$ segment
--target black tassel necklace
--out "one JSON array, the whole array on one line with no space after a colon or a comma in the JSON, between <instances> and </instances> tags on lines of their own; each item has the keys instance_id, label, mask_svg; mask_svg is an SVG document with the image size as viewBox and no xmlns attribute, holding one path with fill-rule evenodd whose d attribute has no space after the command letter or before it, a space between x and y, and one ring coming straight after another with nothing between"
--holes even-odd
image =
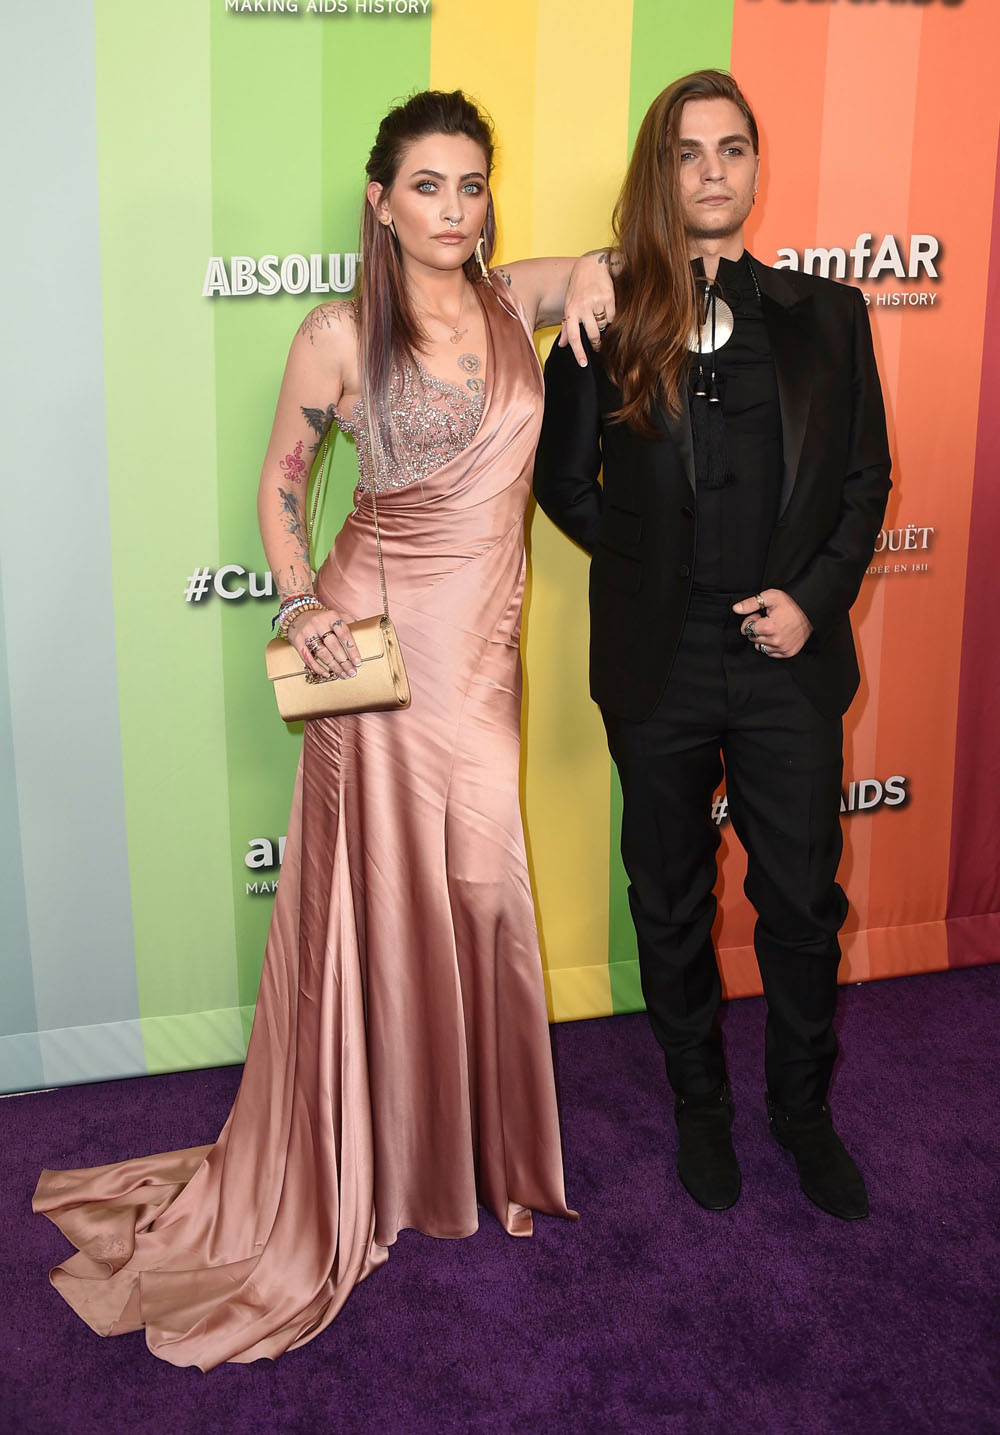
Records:
<instances>
[{"instance_id":1,"label":"black tassel necklace","mask_svg":"<svg viewBox=\"0 0 1000 1435\"><path fill-rule=\"evenodd\" d=\"M736 483L727 448L721 386L716 370L716 352L726 344L734 332L735 322L733 310L723 297L718 283L696 275L698 286L697 330L688 345L697 358L697 367L692 374L691 415L692 434L697 483L708 489L720 489ZM752 267L748 267L759 302L760 294ZM710 360L706 375L706 358Z\"/></svg>"}]
</instances>

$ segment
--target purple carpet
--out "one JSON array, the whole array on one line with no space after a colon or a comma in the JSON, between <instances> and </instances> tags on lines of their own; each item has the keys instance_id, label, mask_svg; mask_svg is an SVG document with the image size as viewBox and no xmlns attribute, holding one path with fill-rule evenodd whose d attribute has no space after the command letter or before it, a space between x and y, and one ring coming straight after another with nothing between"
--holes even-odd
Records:
<instances>
[{"instance_id":1,"label":"purple carpet","mask_svg":"<svg viewBox=\"0 0 1000 1435\"><path fill-rule=\"evenodd\" d=\"M577 1225L540 1217L533 1241L512 1240L485 1214L477 1236L454 1243L404 1233L383 1269L356 1290L334 1325L311 1344L272 1363L222 1367L209 1375L163 1365L148 1354L141 1334L102 1341L77 1319L48 1285L45 1272L68 1248L57 1231L28 1208L40 1166L82 1166L214 1140L240 1077L233 1067L57 1090L0 1101L5 1229L0 1277L0 1427L5 1435L210 1435L214 1432L388 1435L562 1435L566 1432L768 1435L983 1435L1000 1431L998 1360L998 1157L1000 966L851 987L842 993L839 1027L843 1051L831 1098L839 1128L869 1177L872 1218L852 1226L822 1215L799 1193L790 1159L767 1135L761 1087L763 1005L756 1000L733 1003L724 1014L744 1193L732 1212L709 1215L693 1205L673 1176L674 1135L660 1056L642 1015L579 1023L553 1029L570 1199L582 1215Z\"/></svg>"}]
</instances>

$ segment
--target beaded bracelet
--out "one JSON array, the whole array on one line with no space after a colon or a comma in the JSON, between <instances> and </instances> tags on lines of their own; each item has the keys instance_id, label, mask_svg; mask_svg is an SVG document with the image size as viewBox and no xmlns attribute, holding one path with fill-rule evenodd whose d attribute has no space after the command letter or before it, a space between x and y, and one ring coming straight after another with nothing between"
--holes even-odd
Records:
<instances>
[{"instance_id":1,"label":"beaded bracelet","mask_svg":"<svg viewBox=\"0 0 1000 1435\"><path fill-rule=\"evenodd\" d=\"M280 623L286 610L301 600L314 598L315 594L311 592L298 593L290 594L281 600L278 611L272 619L271 624L272 631L276 625Z\"/></svg>"},{"instance_id":2,"label":"beaded bracelet","mask_svg":"<svg viewBox=\"0 0 1000 1435\"><path fill-rule=\"evenodd\" d=\"M284 609L279 618L279 626L282 631L286 631L291 622L303 613L322 610L323 605L316 597L297 601Z\"/></svg>"},{"instance_id":3,"label":"beaded bracelet","mask_svg":"<svg viewBox=\"0 0 1000 1435\"><path fill-rule=\"evenodd\" d=\"M279 616L279 626L282 637L288 640L288 631L292 623L299 617L314 611L322 611L324 606L316 597L312 596L297 600L281 609Z\"/></svg>"},{"instance_id":4,"label":"beaded bracelet","mask_svg":"<svg viewBox=\"0 0 1000 1435\"><path fill-rule=\"evenodd\" d=\"M309 602L316 601L316 597L315 593L304 593L291 596L283 600L275 617L275 621L280 623L286 613L292 609L301 606L305 603Z\"/></svg>"}]
</instances>

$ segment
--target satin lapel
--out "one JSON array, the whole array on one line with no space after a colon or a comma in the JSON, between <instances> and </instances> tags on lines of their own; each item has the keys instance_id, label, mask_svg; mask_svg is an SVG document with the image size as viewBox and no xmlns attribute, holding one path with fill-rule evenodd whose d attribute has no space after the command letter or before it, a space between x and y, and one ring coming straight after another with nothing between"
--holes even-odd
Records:
<instances>
[{"instance_id":1,"label":"satin lapel","mask_svg":"<svg viewBox=\"0 0 1000 1435\"><path fill-rule=\"evenodd\" d=\"M776 369L782 423L784 468L779 513L786 507L796 481L810 409L814 379L814 325L812 297L798 298L780 278L780 273L758 265L754 267L760 284L762 312Z\"/></svg>"},{"instance_id":2,"label":"satin lapel","mask_svg":"<svg viewBox=\"0 0 1000 1435\"><path fill-rule=\"evenodd\" d=\"M674 444L688 478L692 491L696 491L696 482L687 385L683 382L681 386L682 409L681 414L676 418L669 415L665 407L661 405L659 412L660 421L666 434Z\"/></svg>"}]
</instances>

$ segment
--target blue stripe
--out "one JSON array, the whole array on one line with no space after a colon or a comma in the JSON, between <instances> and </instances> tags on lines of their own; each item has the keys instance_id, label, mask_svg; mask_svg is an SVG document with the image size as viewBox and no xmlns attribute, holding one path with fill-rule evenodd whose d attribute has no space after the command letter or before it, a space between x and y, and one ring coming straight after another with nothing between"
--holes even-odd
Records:
<instances>
[{"instance_id":1,"label":"blue stripe","mask_svg":"<svg viewBox=\"0 0 1000 1435\"><path fill-rule=\"evenodd\" d=\"M0 979L4 995L0 1008L0 1091L35 1087L43 1083L42 1062L36 1030L37 1026L18 814L18 805L7 675L2 573L0 569ZM15 1045L3 1042L2 1037L20 1033Z\"/></svg>"},{"instance_id":2,"label":"blue stripe","mask_svg":"<svg viewBox=\"0 0 1000 1435\"><path fill-rule=\"evenodd\" d=\"M5 295L5 317L17 363L8 370L0 402L9 407L0 427L7 450L8 479L0 499L0 559L5 589L11 742L20 823L25 919L32 957L38 1026L43 1029L128 1019L138 1015L127 860L114 648L105 430L97 182L93 7L78 0L46 0L45 5L16 7L8 14L0 86L0 126L19 137L8 170L3 272L14 278Z\"/></svg>"}]
</instances>

